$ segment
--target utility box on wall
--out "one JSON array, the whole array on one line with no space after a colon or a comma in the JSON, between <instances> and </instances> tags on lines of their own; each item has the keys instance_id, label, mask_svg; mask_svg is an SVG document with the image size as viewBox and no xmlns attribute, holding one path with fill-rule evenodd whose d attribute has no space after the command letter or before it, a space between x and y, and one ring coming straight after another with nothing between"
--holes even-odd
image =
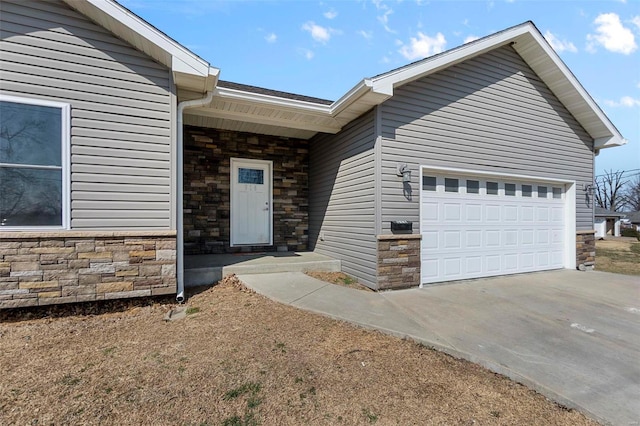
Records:
<instances>
[{"instance_id":1,"label":"utility box on wall","mask_svg":"<svg viewBox=\"0 0 640 426\"><path fill-rule=\"evenodd\" d=\"M412 232L413 227L412 229L413 222L404 220L400 220L402 221L391 221L391 231L394 232Z\"/></svg>"}]
</instances>

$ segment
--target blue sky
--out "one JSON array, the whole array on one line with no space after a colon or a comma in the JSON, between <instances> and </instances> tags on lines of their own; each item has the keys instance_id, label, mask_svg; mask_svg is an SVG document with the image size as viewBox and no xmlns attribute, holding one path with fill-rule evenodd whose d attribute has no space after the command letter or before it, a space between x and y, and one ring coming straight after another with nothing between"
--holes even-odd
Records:
<instances>
[{"instance_id":1,"label":"blue sky","mask_svg":"<svg viewBox=\"0 0 640 426\"><path fill-rule=\"evenodd\" d=\"M221 79L334 100L341 96L361 80L528 20L533 21L579 80L629 142L626 146L603 150L596 160L596 174L610 169L630 171L640 169L640 0L584 1L497 0L481 1L371 0L349 1L226 1L202 0L119 0L122 4L221 70Z\"/></svg>"}]
</instances>

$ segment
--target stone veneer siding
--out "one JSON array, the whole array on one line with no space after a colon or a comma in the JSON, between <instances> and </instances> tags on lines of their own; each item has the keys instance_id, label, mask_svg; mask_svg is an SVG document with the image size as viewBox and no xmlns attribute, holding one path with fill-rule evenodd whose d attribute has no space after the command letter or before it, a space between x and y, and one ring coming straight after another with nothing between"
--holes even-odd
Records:
<instances>
[{"instance_id":1,"label":"stone veneer siding","mask_svg":"<svg viewBox=\"0 0 640 426\"><path fill-rule=\"evenodd\" d=\"M184 175L184 224L185 254L225 253L243 251L307 250L308 240L308 141L281 137L186 126L185 130ZM231 157L273 161L273 246L230 247L230 161Z\"/></svg>"},{"instance_id":2,"label":"stone veneer siding","mask_svg":"<svg viewBox=\"0 0 640 426\"><path fill-rule=\"evenodd\" d=\"M595 263L595 254L596 249L595 242L595 231L579 231L576 235L576 264L579 269L581 266L586 267L593 266Z\"/></svg>"},{"instance_id":3,"label":"stone veneer siding","mask_svg":"<svg viewBox=\"0 0 640 426\"><path fill-rule=\"evenodd\" d=\"M397 289L418 286L420 285L421 266L420 257L421 235L409 234L404 235L378 235L377 276L378 290Z\"/></svg>"},{"instance_id":4,"label":"stone veneer siding","mask_svg":"<svg viewBox=\"0 0 640 426\"><path fill-rule=\"evenodd\" d=\"M4 232L0 234L0 309L43 305L172 294L176 293L176 231L120 232L105 232L61 231L57 232Z\"/></svg>"}]
</instances>

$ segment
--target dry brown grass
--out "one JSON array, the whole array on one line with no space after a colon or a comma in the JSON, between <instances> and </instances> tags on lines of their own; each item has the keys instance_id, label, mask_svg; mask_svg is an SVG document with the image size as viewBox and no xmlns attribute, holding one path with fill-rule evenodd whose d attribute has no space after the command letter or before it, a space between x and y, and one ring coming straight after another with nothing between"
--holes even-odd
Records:
<instances>
[{"instance_id":1,"label":"dry brown grass","mask_svg":"<svg viewBox=\"0 0 640 426\"><path fill-rule=\"evenodd\" d=\"M640 242L635 238L624 237L596 240L596 270L631 275L640 275Z\"/></svg>"},{"instance_id":2,"label":"dry brown grass","mask_svg":"<svg viewBox=\"0 0 640 426\"><path fill-rule=\"evenodd\" d=\"M367 291L374 291L369 288L363 285L358 283L356 279L342 272L309 271L307 271L304 273L314 278L334 284L351 288Z\"/></svg>"},{"instance_id":3,"label":"dry brown grass","mask_svg":"<svg viewBox=\"0 0 640 426\"><path fill-rule=\"evenodd\" d=\"M0 424L36 424L270 425L317 424L552 424L578 425L595 424L577 412L562 408L525 387L468 362L458 360L419 345L275 303L228 282L196 294L187 301L192 313L182 320L165 323L162 318L170 306L157 304L128 307L120 312L85 315L74 307L68 317L29 319L0 323ZM22 311L13 311L14 320Z\"/></svg>"}]
</instances>

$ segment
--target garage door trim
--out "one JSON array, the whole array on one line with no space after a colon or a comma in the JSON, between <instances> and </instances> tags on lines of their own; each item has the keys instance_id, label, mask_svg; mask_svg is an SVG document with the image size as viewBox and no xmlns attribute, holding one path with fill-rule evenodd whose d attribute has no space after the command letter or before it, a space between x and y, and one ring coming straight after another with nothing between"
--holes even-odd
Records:
<instances>
[{"instance_id":1,"label":"garage door trim","mask_svg":"<svg viewBox=\"0 0 640 426\"><path fill-rule=\"evenodd\" d=\"M420 168L419 185L419 203L420 231L422 234L423 213L423 192L422 177L426 173L440 175L451 175L463 177L494 178L502 180L533 181L540 183L546 183L562 185L565 191L564 198L564 221L565 225L564 234L563 267L567 269L576 269L576 181L537 176L478 170L421 165ZM422 279L420 285L423 286Z\"/></svg>"}]
</instances>

